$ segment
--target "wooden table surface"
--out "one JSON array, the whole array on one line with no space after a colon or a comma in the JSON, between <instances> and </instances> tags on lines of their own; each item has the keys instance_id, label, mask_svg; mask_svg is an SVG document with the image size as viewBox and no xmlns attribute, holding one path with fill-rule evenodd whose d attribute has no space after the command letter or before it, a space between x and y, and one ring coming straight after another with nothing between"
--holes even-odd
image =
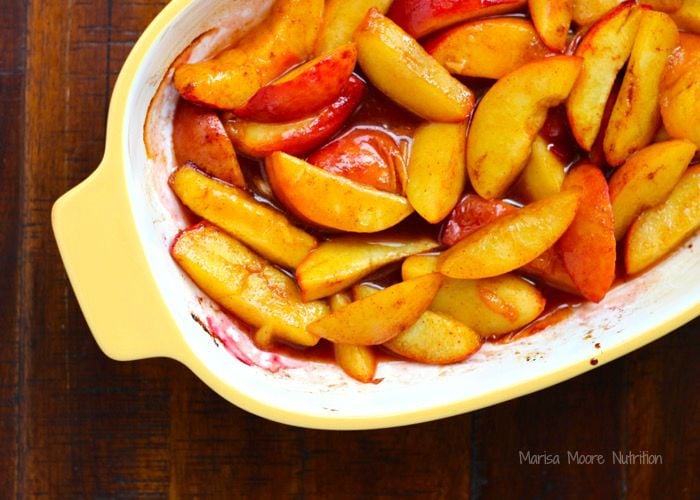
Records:
<instances>
[{"instance_id":1,"label":"wooden table surface","mask_svg":"<svg viewBox=\"0 0 700 500\"><path fill-rule=\"evenodd\" d=\"M99 350L87 328L68 283L50 230L50 210L55 198L88 176L98 163L103 150L106 113L111 90L122 63L140 33L166 2L162 0L4 0L0 12L0 141L2 172L0 187L0 255L3 278L0 315L0 497L190 497L303 498L307 497L560 498L566 491L580 498L696 498L700 495L699 366L699 320L634 353L570 381L541 392L474 413L412 427L366 432L331 432L297 429L262 420L226 403L179 364L166 360L120 363L109 360ZM613 464L612 452L661 454L663 465ZM519 452L560 454L560 465L521 465ZM566 452L604 455L605 465L577 465L568 463Z\"/></svg>"}]
</instances>

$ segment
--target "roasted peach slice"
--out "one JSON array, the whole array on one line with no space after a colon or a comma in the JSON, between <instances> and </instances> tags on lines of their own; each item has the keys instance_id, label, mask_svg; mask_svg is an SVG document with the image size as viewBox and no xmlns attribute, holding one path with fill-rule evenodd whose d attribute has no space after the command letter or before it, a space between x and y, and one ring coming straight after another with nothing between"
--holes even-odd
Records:
<instances>
[{"instance_id":1,"label":"roasted peach slice","mask_svg":"<svg viewBox=\"0 0 700 500\"><path fill-rule=\"evenodd\" d=\"M377 345L386 342L400 334L412 326L427 309L442 284L443 277L436 273L393 285L370 296L352 303L309 325L307 329L310 333L337 343L357 345Z\"/></svg>"},{"instance_id":2,"label":"roasted peach slice","mask_svg":"<svg viewBox=\"0 0 700 500\"><path fill-rule=\"evenodd\" d=\"M464 360L479 350L483 343L482 338L472 329L450 316L429 311L425 311L415 323L402 333L382 345L389 350L405 358L422 363L443 365L456 363Z\"/></svg>"},{"instance_id":3,"label":"roasted peach slice","mask_svg":"<svg viewBox=\"0 0 700 500\"><path fill-rule=\"evenodd\" d=\"M313 346L319 341L317 336L307 331L307 325L329 313L328 308L324 302L302 303L300 292L294 280L247 248L243 244L212 225L200 224L181 233L172 245L171 253L174 259L197 285L212 299L247 323L267 332L259 338L277 339L303 346Z\"/></svg>"},{"instance_id":4,"label":"roasted peach slice","mask_svg":"<svg viewBox=\"0 0 700 500\"><path fill-rule=\"evenodd\" d=\"M567 44L567 37L572 18L573 0L529 0L528 4L530 13L535 27L546 46L555 51L562 52L565 48Z\"/></svg>"},{"instance_id":5,"label":"roasted peach slice","mask_svg":"<svg viewBox=\"0 0 700 500\"><path fill-rule=\"evenodd\" d=\"M572 223L560 239L559 246L568 273L583 297L594 302L599 302L611 287L615 277L616 251L616 241L614 231L613 213L606 178L597 166L590 164L581 164L570 170L564 181L563 189L575 189L582 192L580 206Z\"/></svg>"},{"instance_id":6,"label":"roasted peach slice","mask_svg":"<svg viewBox=\"0 0 700 500\"><path fill-rule=\"evenodd\" d=\"M686 33L680 33L680 46L673 52L662 78L660 89L660 108L664 126L672 137L688 139L700 147L700 36Z\"/></svg>"},{"instance_id":7,"label":"roasted peach slice","mask_svg":"<svg viewBox=\"0 0 700 500\"><path fill-rule=\"evenodd\" d=\"M508 333L519 329L536 319L544 309L546 301L538 289L526 281L514 275L508 274L497 277L475 280L466 280L447 278L436 295L430 307L432 311L445 314L458 320L484 337ZM402 267L402 277L409 280L435 271L438 261L438 257L417 255L406 259Z\"/></svg>"},{"instance_id":8,"label":"roasted peach slice","mask_svg":"<svg viewBox=\"0 0 700 500\"><path fill-rule=\"evenodd\" d=\"M351 42L354 32L362 21L369 9L376 8L380 13L385 14L393 0L327 0L326 2L322 27L316 45L316 53L319 54L333 50L347 43Z\"/></svg>"},{"instance_id":9,"label":"roasted peach slice","mask_svg":"<svg viewBox=\"0 0 700 500\"><path fill-rule=\"evenodd\" d=\"M545 122L549 108L558 105L566 99L580 71L582 59L572 56L556 56L528 63L499 80L487 91L474 114L467 141L467 166L470 180L475 191L484 198L493 198L502 196L522 171L531 153L532 144L538 132Z\"/></svg>"},{"instance_id":10,"label":"roasted peach slice","mask_svg":"<svg viewBox=\"0 0 700 500\"><path fill-rule=\"evenodd\" d=\"M626 0L573 0L572 11L573 20L580 26L588 26L594 23L603 17L616 7Z\"/></svg>"},{"instance_id":11,"label":"roasted peach slice","mask_svg":"<svg viewBox=\"0 0 700 500\"><path fill-rule=\"evenodd\" d=\"M455 79L416 42L394 23L375 9L371 9L354 34L354 40L357 44L359 64L371 82L387 96L410 111L428 120L446 122L462 122L469 116L474 104L474 96L468 88Z\"/></svg>"},{"instance_id":12,"label":"roasted peach slice","mask_svg":"<svg viewBox=\"0 0 700 500\"><path fill-rule=\"evenodd\" d=\"M630 225L641 211L663 202L676 184L695 154L696 148L694 144L686 140L671 140L649 145L633 155L614 173L609 182L609 188L614 216L616 240L621 240Z\"/></svg>"},{"instance_id":13,"label":"roasted peach slice","mask_svg":"<svg viewBox=\"0 0 700 500\"><path fill-rule=\"evenodd\" d=\"M307 221L322 226L351 232L366 233L377 232L393 226L411 214L413 210L406 198L369 187L337 175L332 174L295 157L280 152L276 152L266 158L266 169L271 186L278 199L291 211Z\"/></svg>"},{"instance_id":14,"label":"roasted peach slice","mask_svg":"<svg viewBox=\"0 0 700 500\"><path fill-rule=\"evenodd\" d=\"M314 45L320 28L324 6L323 0L277 0L267 18L237 44L213 59L192 64L184 64L176 69L174 77L175 87L185 99L214 108L225 110L240 109L264 85L276 78L290 67L307 59L313 54Z\"/></svg>"},{"instance_id":15,"label":"roasted peach slice","mask_svg":"<svg viewBox=\"0 0 700 500\"><path fill-rule=\"evenodd\" d=\"M307 161L312 164L329 172L378 189L392 193L399 194L401 190L397 178L397 164L403 163L402 152L391 135L377 128L370 128L358 127L339 137L309 156Z\"/></svg>"},{"instance_id":16,"label":"roasted peach slice","mask_svg":"<svg viewBox=\"0 0 700 500\"><path fill-rule=\"evenodd\" d=\"M406 194L411 205L428 222L437 223L445 218L455 206L464 188L466 179L465 150L467 126L465 122L453 124L431 122L421 125L415 132L408 165L408 180Z\"/></svg>"},{"instance_id":17,"label":"roasted peach slice","mask_svg":"<svg viewBox=\"0 0 700 500\"><path fill-rule=\"evenodd\" d=\"M665 13L647 10L641 12L641 19L622 84L605 132L603 146L607 162L613 166L621 165L631 154L649 144L654 137L661 122L659 107L659 85L670 54L677 45L679 40L678 31L672 19Z\"/></svg>"},{"instance_id":18,"label":"roasted peach slice","mask_svg":"<svg viewBox=\"0 0 700 500\"><path fill-rule=\"evenodd\" d=\"M294 269L318 243L315 238L304 231L292 225L285 215L257 201L245 191L210 178L188 164L177 169L170 177L170 186L181 201L196 214L218 226L276 264Z\"/></svg>"},{"instance_id":19,"label":"roasted peach slice","mask_svg":"<svg viewBox=\"0 0 700 500\"><path fill-rule=\"evenodd\" d=\"M313 300L331 295L348 287L373 272L390 263L395 262L414 254L429 251L437 247L439 243L428 237L371 235L373 236L355 236L335 238L322 243L315 251L311 252L297 268L296 275L304 300Z\"/></svg>"},{"instance_id":20,"label":"roasted peach slice","mask_svg":"<svg viewBox=\"0 0 700 500\"><path fill-rule=\"evenodd\" d=\"M662 204L642 212L629 229L625 243L624 252L626 273L635 274L647 268L669 253L700 227L700 166L693 166L686 171L667 199Z\"/></svg>"},{"instance_id":21,"label":"roasted peach slice","mask_svg":"<svg viewBox=\"0 0 700 500\"><path fill-rule=\"evenodd\" d=\"M514 187L515 192L526 202L530 203L554 194L560 191L565 177L565 164L557 154L550 148L550 144L542 137L538 135L535 139L532 146L532 152L528 161Z\"/></svg>"},{"instance_id":22,"label":"roasted peach slice","mask_svg":"<svg viewBox=\"0 0 700 500\"><path fill-rule=\"evenodd\" d=\"M260 89L242 108L235 110L237 116L247 120L261 122L288 122L310 116L336 101L345 87L355 67L357 52L354 44L349 43L316 58L298 67Z\"/></svg>"},{"instance_id":23,"label":"roasted peach slice","mask_svg":"<svg viewBox=\"0 0 700 500\"><path fill-rule=\"evenodd\" d=\"M567 229L573 220L579 204L580 195L579 191L563 191L552 196L531 204L513 214L503 216L476 231L460 241L441 255L438 264L438 271L450 278L473 279L497 276L514 270L521 267L534 259L553 245Z\"/></svg>"},{"instance_id":24,"label":"roasted peach slice","mask_svg":"<svg viewBox=\"0 0 700 500\"><path fill-rule=\"evenodd\" d=\"M587 31L574 54L583 58L583 67L567 101L567 111L570 125L575 139L584 150L590 151L601 127L605 107L618 73L630 55L640 20L640 11L633 1L627 1L605 16Z\"/></svg>"},{"instance_id":25,"label":"roasted peach slice","mask_svg":"<svg viewBox=\"0 0 700 500\"><path fill-rule=\"evenodd\" d=\"M335 360L345 373L357 380L364 383L368 383L372 381L376 372L377 360L376 356L372 348L367 346L361 346L348 344L334 343L333 346L334 350ZM350 297L343 293L340 293L332 296L329 302L332 311L337 311L351 303Z\"/></svg>"},{"instance_id":26,"label":"roasted peach slice","mask_svg":"<svg viewBox=\"0 0 700 500\"><path fill-rule=\"evenodd\" d=\"M245 181L232 144L218 115L212 110L196 106L184 100L179 100L173 120L173 147L177 164L182 165L190 161L194 163L202 170L210 175L239 187L245 187Z\"/></svg>"},{"instance_id":27,"label":"roasted peach slice","mask_svg":"<svg viewBox=\"0 0 700 500\"><path fill-rule=\"evenodd\" d=\"M475 194L470 193L464 196L457 205L443 227L441 238L442 243L447 246L451 246L483 226L488 224L505 215L515 213L518 209L514 206L497 199L486 200Z\"/></svg>"},{"instance_id":28,"label":"roasted peach slice","mask_svg":"<svg viewBox=\"0 0 700 500\"><path fill-rule=\"evenodd\" d=\"M262 158L276 151L281 151L297 155L307 153L321 145L341 128L343 124L354 111L361 101L365 91L365 83L357 77L351 76L340 96L335 102L310 117L295 121L283 123L267 123L255 122L234 118L227 121L225 127L236 149L242 153L251 157Z\"/></svg>"},{"instance_id":29,"label":"roasted peach slice","mask_svg":"<svg viewBox=\"0 0 700 500\"><path fill-rule=\"evenodd\" d=\"M427 42L424 48L451 73L465 76L498 79L532 60L539 59L552 53L541 41L531 22L527 20L513 17L479 19L463 24L451 29Z\"/></svg>"},{"instance_id":30,"label":"roasted peach slice","mask_svg":"<svg viewBox=\"0 0 700 500\"><path fill-rule=\"evenodd\" d=\"M413 37L418 38L437 30L460 22L476 18L518 11L527 5L527 0L394 0L387 15Z\"/></svg>"}]
</instances>

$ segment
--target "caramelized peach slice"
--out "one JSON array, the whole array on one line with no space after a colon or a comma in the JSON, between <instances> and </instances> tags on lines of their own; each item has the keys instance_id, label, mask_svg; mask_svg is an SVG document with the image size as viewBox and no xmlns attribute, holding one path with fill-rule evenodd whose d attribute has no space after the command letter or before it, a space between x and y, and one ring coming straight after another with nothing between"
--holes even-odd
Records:
<instances>
[{"instance_id":1,"label":"caramelized peach slice","mask_svg":"<svg viewBox=\"0 0 700 500\"><path fill-rule=\"evenodd\" d=\"M428 120L446 122L462 122L469 116L474 104L474 96L468 88L455 79L414 40L389 19L381 14L375 9L371 9L354 34L354 40L357 44L359 64L371 82L390 98L410 111Z\"/></svg>"},{"instance_id":2,"label":"caramelized peach slice","mask_svg":"<svg viewBox=\"0 0 700 500\"><path fill-rule=\"evenodd\" d=\"M530 203L544 198L560 191L565 177L565 164L560 158L550 147L549 143L542 137L538 135L533 142L531 155L522 173L513 188L523 200Z\"/></svg>"},{"instance_id":3,"label":"caramelized peach slice","mask_svg":"<svg viewBox=\"0 0 700 500\"><path fill-rule=\"evenodd\" d=\"M516 276L507 274L498 277L475 280L467 280L446 278L430 307L432 311L449 315L485 337L504 334L520 329L537 318L544 309L546 301L540 292L531 284ZM411 279L435 271L439 257L418 255L406 259L402 267L402 275L404 279Z\"/></svg>"},{"instance_id":4,"label":"caramelized peach slice","mask_svg":"<svg viewBox=\"0 0 700 500\"><path fill-rule=\"evenodd\" d=\"M384 343L400 334L413 325L429 306L442 283L443 278L435 273L411 280L402 282L380 291L368 297L352 303L316 321L308 326L308 332L335 342L356 345L375 345Z\"/></svg>"},{"instance_id":5,"label":"caramelized peach slice","mask_svg":"<svg viewBox=\"0 0 700 500\"><path fill-rule=\"evenodd\" d=\"M364 383L368 383L372 381L376 372L377 360L374 352L371 347L336 343L333 346L334 350L335 360L345 373L357 380ZM330 298L331 310L335 312L350 304L351 300L346 294L337 294Z\"/></svg>"},{"instance_id":6,"label":"caramelized peach slice","mask_svg":"<svg viewBox=\"0 0 700 500\"><path fill-rule=\"evenodd\" d=\"M182 165L191 161L208 174L239 187L245 187L245 180L240 168L233 146L218 115L214 111L193 105L181 99L177 106L173 121L173 147L177 164Z\"/></svg>"},{"instance_id":7,"label":"caramelized peach slice","mask_svg":"<svg viewBox=\"0 0 700 500\"><path fill-rule=\"evenodd\" d=\"M299 155L309 152L322 144L341 128L343 124L354 111L361 101L365 90L365 84L358 78L351 76L340 97L333 103L310 117L301 120L283 123L268 123L254 122L235 118L227 121L225 127L236 149L251 157L262 158L276 151L282 151L291 154Z\"/></svg>"},{"instance_id":8,"label":"caramelized peach slice","mask_svg":"<svg viewBox=\"0 0 700 500\"><path fill-rule=\"evenodd\" d=\"M573 20L580 26L588 26L594 23L603 17L616 7L626 0L573 0L572 11Z\"/></svg>"},{"instance_id":9,"label":"caramelized peach slice","mask_svg":"<svg viewBox=\"0 0 700 500\"><path fill-rule=\"evenodd\" d=\"M630 225L639 214L643 210L654 206L664 201L678 181L695 154L696 148L694 144L686 140L672 140L650 145L631 156L614 174L609 181L609 188L614 216L616 240L621 240Z\"/></svg>"},{"instance_id":10,"label":"caramelized peach slice","mask_svg":"<svg viewBox=\"0 0 700 500\"><path fill-rule=\"evenodd\" d=\"M338 99L355 67L357 52L354 44L349 43L316 58L287 73L280 78L261 88L242 108L235 110L237 116L243 119L260 122L287 122L300 119L314 114Z\"/></svg>"},{"instance_id":11,"label":"caramelized peach slice","mask_svg":"<svg viewBox=\"0 0 700 500\"><path fill-rule=\"evenodd\" d=\"M601 19L587 32L574 53L583 58L583 67L567 101L567 109L570 126L577 142L585 151L590 151L601 127L605 107L618 73L630 55L640 19L640 11L633 1L627 1Z\"/></svg>"},{"instance_id":12,"label":"caramelized peach slice","mask_svg":"<svg viewBox=\"0 0 700 500\"><path fill-rule=\"evenodd\" d=\"M605 132L603 145L607 162L614 166L620 165L632 154L651 142L661 122L659 107L659 85L669 56L679 41L678 30L669 16L665 13L646 10L641 13L641 19L623 81Z\"/></svg>"},{"instance_id":13,"label":"caramelized peach slice","mask_svg":"<svg viewBox=\"0 0 700 500\"><path fill-rule=\"evenodd\" d=\"M572 18L573 0L529 0L528 4L530 13L535 27L546 46L555 51L562 52L567 44L567 37Z\"/></svg>"},{"instance_id":14,"label":"caramelized peach slice","mask_svg":"<svg viewBox=\"0 0 700 500\"><path fill-rule=\"evenodd\" d=\"M285 215L257 201L245 191L210 178L188 164L177 169L170 177L170 186L181 201L196 214L215 224L253 249L266 258L277 264L294 269L317 244L316 239L304 231L293 226Z\"/></svg>"},{"instance_id":15,"label":"caramelized peach slice","mask_svg":"<svg viewBox=\"0 0 700 500\"><path fill-rule=\"evenodd\" d=\"M200 224L181 233L174 242L171 251L173 258L196 284L212 299L252 326L263 329L269 338L281 340L303 346L312 346L318 342L318 336L307 332L307 325L328 314L328 306L322 302L302 303L299 290L294 280L260 257L249 250L242 244L222 231L209 224Z\"/></svg>"},{"instance_id":16,"label":"caramelized peach slice","mask_svg":"<svg viewBox=\"0 0 700 500\"><path fill-rule=\"evenodd\" d=\"M578 288L574 283L569 273L564 264L559 245L555 245L533 260L518 270L525 275L551 287L572 294L580 295Z\"/></svg>"},{"instance_id":17,"label":"caramelized peach slice","mask_svg":"<svg viewBox=\"0 0 700 500\"><path fill-rule=\"evenodd\" d=\"M405 358L422 363L443 365L456 363L464 360L479 350L483 343L482 338L469 327L449 316L426 310L415 323L402 333L382 345L389 350Z\"/></svg>"},{"instance_id":18,"label":"caramelized peach slice","mask_svg":"<svg viewBox=\"0 0 700 500\"><path fill-rule=\"evenodd\" d=\"M412 213L413 209L404 197L381 191L355 182L340 176L329 173L302 160L280 152L276 152L266 158L266 169L271 186L278 199L291 211L307 221L322 226L351 232L366 233L376 232L392 227Z\"/></svg>"},{"instance_id":19,"label":"caramelized peach slice","mask_svg":"<svg viewBox=\"0 0 700 500\"><path fill-rule=\"evenodd\" d=\"M467 141L467 166L470 180L475 191L481 196L488 199L502 196L522 171L531 153L532 144L538 132L545 122L549 108L558 105L566 99L579 74L581 58L569 56L555 56L526 64L498 81L489 89L481 101L474 115Z\"/></svg>"},{"instance_id":20,"label":"caramelized peach slice","mask_svg":"<svg viewBox=\"0 0 700 500\"><path fill-rule=\"evenodd\" d=\"M442 243L447 246L452 246L462 239L484 226L505 215L517 212L517 207L496 199L486 200L475 194L470 193L464 196L456 206L443 228L441 239Z\"/></svg>"},{"instance_id":21,"label":"caramelized peach slice","mask_svg":"<svg viewBox=\"0 0 700 500\"><path fill-rule=\"evenodd\" d=\"M399 194L400 190L397 180L397 163L403 162L401 151L393 138L387 133L379 129L358 127L336 139L308 157L308 162L331 173L345 177L356 182L370 186L383 191Z\"/></svg>"},{"instance_id":22,"label":"caramelized peach slice","mask_svg":"<svg viewBox=\"0 0 700 500\"><path fill-rule=\"evenodd\" d=\"M422 125L415 132L408 165L408 180L406 194L411 205L428 222L437 223L445 218L455 206L464 189L466 178L465 151L467 123L450 124L430 122Z\"/></svg>"},{"instance_id":23,"label":"caramelized peach slice","mask_svg":"<svg viewBox=\"0 0 700 500\"><path fill-rule=\"evenodd\" d=\"M668 254L692 234L700 227L700 166L693 166L686 171L667 199L662 204L642 212L629 229L625 243L624 251L626 273L635 274L647 268Z\"/></svg>"},{"instance_id":24,"label":"caramelized peach slice","mask_svg":"<svg viewBox=\"0 0 700 500\"><path fill-rule=\"evenodd\" d=\"M290 67L307 59L312 53L322 20L324 0L277 0L267 18L236 45L210 60L179 66L175 72L174 79L175 87L185 99L210 107L226 110L240 109L264 85L276 78Z\"/></svg>"},{"instance_id":25,"label":"caramelized peach slice","mask_svg":"<svg viewBox=\"0 0 700 500\"><path fill-rule=\"evenodd\" d=\"M529 62L551 54L550 50L542 43L532 24L528 20L512 17L481 19L469 22L451 29L426 43L425 47L428 52L451 73L469 77L500 78Z\"/></svg>"},{"instance_id":26,"label":"caramelized peach slice","mask_svg":"<svg viewBox=\"0 0 700 500\"><path fill-rule=\"evenodd\" d=\"M296 275L304 300L312 300L331 295L350 286L364 277L386 265L414 254L429 251L437 247L438 243L431 238L411 236L389 236L373 235L371 236L355 236L335 238L322 243L316 250L310 253L297 269Z\"/></svg>"},{"instance_id":27,"label":"caramelized peach slice","mask_svg":"<svg viewBox=\"0 0 700 500\"><path fill-rule=\"evenodd\" d=\"M616 245L612 208L606 180L603 174L594 164L582 164L570 170L564 181L563 189L578 189L582 194L579 208L572 223L559 241L559 247L568 273L583 297L594 302L599 302L611 287L615 277Z\"/></svg>"},{"instance_id":28,"label":"caramelized peach slice","mask_svg":"<svg viewBox=\"0 0 700 500\"><path fill-rule=\"evenodd\" d=\"M463 239L440 256L438 267L439 272L449 277L464 279L473 279L497 276L519 268L536 258L553 245L569 227L576 213L579 203L580 195L578 191L562 191L562 192L529 205L513 214L504 216L485 226Z\"/></svg>"},{"instance_id":29,"label":"caramelized peach slice","mask_svg":"<svg viewBox=\"0 0 700 500\"><path fill-rule=\"evenodd\" d=\"M672 137L691 140L700 148L700 36L681 32L680 45L673 53L662 78L660 89L660 110L665 128Z\"/></svg>"},{"instance_id":30,"label":"caramelized peach slice","mask_svg":"<svg viewBox=\"0 0 700 500\"><path fill-rule=\"evenodd\" d=\"M408 33L415 38L419 38L429 33L454 24L471 19L518 11L527 5L527 0L394 0L389 11L388 16L392 19Z\"/></svg>"},{"instance_id":31,"label":"caramelized peach slice","mask_svg":"<svg viewBox=\"0 0 700 500\"><path fill-rule=\"evenodd\" d=\"M680 29L698 34L700 34L700 3L695 0L684 0L680 8L672 13L671 15L674 21Z\"/></svg>"},{"instance_id":32,"label":"caramelized peach slice","mask_svg":"<svg viewBox=\"0 0 700 500\"><path fill-rule=\"evenodd\" d=\"M351 41L355 31L362 21L369 9L376 8L380 13L385 14L393 0L326 0L322 29L316 44L316 53L320 54L337 48Z\"/></svg>"}]
</instances>

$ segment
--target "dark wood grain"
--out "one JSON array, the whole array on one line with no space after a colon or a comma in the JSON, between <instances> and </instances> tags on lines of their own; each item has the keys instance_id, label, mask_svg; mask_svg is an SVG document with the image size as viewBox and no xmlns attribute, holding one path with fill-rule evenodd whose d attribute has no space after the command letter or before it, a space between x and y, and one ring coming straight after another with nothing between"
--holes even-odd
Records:
<instances>
[{"instance_id":1,"label":"dark wood grain","mask_svg":"<svg viewBox=\"0 0 700 500\"><path fill-rule=\"evenodd\" d=\"M550 389L474 413L400 429L342 433L297 429L269 422L241 411L218 397L182 366L164 359L121 364L105 358L92 339L65 276L50 230L49 213L54 199L89 175L102 158L107 105L118 71L139 34L165 4L166 0L32 1L7 0L0 11L0 149L3 175L0 185L0 260L4 277L0 307L0 498L112 498L116 497L371 498L560 498L567 493L576 497L623 498L697 498L700 493L696 472L700 460L698 339L700 320L618 361ZM614 464L610 455L613 451L661 454L663 465ZM561 465L521 465L519 452L560 454ZM567 451L605 454L605 465L567 464Z\"/></svg>"}]
</instances>

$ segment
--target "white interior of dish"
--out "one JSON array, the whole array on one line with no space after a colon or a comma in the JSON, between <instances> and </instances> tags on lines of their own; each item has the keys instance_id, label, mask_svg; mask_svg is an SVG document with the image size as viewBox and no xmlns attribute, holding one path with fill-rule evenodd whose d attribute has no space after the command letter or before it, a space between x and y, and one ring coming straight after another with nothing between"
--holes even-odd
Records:
<instances>
[{"instance_id":1,"label":"white interior of dish","mask_svg":"<svg viewBox=\"0 0 700 500\"><path fill-rule=\"evenodd\" d=\"M321 363L302 363L261 353L247 338L233 327L242 355L254 361L253 367L241 362L211 339L191 317L192 312L202 319L212 317L216 321L226 321L211 302L185 277L169 256L169 246L177 231L184 226L177 204L165 181L173 168L169 122L177 94L168 88L154 107L163 148L155 160L148 160L144 144L144 124L149 105L172 61L199 35L213 28L228 27L204 38L191 57L202 58L211 47L220 47L265 14L272 0L195 0L185 7L149 50L130 89L124 133L128 161L125 165L133 211L152 272L187 344L218 379L265 404L301 414L345 418L402 414L463 402L463 408L476 408L519 394L556 381L591 368L590 360L607 361L651 339L649 331L697 305L700 298L700 236L682 247L671 257L645 274L614 289L601 304L586 304L565 320L532 337L507 345L485 345L481 351L464 363L445 367L428 366L396 361L380 364L377 375L384 380L378 384L362 385L348 378L337 367ZM290 365L273 373L269 368Z\"/></svg>"}]
</instances>

